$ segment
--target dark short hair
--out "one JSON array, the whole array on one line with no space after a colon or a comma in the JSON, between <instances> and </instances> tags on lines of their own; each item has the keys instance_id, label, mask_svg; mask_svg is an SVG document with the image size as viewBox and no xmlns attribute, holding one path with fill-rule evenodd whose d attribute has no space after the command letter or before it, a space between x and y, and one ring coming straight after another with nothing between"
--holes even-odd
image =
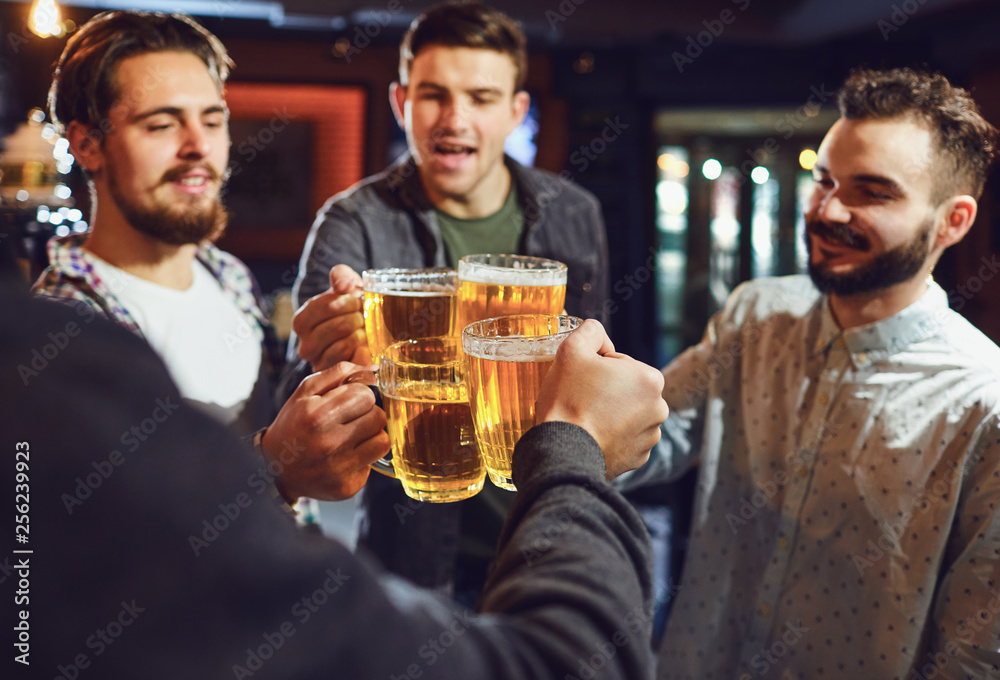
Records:
<instances>
[{"instance_id":1,"label":"dark short hair","mask_svg":"<svg viewBox=\"0 0 1000 680\"><path fill-rule=\"evenodd\" d=\"M997 130L983 118L975 102L967 91L952 85L943 75L907 68L876 70L864 68L853 70L839 92L837 100L841 115L848 119L874 119L909 118L926 125L936 138L936 199L940 201L953 195L968 194L978 199L996 154Z\"/></svg>"},{"instance_id":2,"label":"dark short hair","mask_svg":"<svg viewBox=\"0 0 1000 680\"><path fill-rule=\"evenodd\" d=\"M213 35L189 17L177 14L127 11L110 11L96 15L73 34L58 61L48 96L48 105L53 122L62 130L72 121L79 121L92 129L105 128L100 122L106 120L111 109L125 93L119 92L116 77L118 64L125 59L143 54L170 51L189 52L202 59L221 94L232 63L222 43Z\"/></svg>"},{"instance_id":3,"label":"dark short hair","mask_svg":"<svg viewBox=\"0 0 1000 680\"><path fill-rule=\"evenodd\" d=\"M526 38L513 20L501 12L479 2L446 2L433 6L412 22L401 42L399 68L400 82L404 85L408 84L409 73L414 59L421 50L430 46L461 47L492 50L510 56L515 66L515 92L523 88L527 73L527 55Z\"/></svg>"}]
</instances>

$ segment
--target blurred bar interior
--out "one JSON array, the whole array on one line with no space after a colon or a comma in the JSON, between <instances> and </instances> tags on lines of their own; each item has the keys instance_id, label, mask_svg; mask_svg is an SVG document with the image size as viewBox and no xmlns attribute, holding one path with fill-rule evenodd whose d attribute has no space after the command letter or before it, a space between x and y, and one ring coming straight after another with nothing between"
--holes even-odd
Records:
<instances>
[{"instance_id":1,"label":"blurred bar interior","mask_svg":"<svg viewBox=\"0 0 1000 680\"><path fill-rule=\"evenodd\" d=\"M523 23L531 52L528 84L533 103L527 123L508 140L509 152L523 162L570 175L602 200L609 237L613 309L610 329L619 349L658 366L697 339L707 319L737 283L755 276L799 272L805 267L801 215L817 145L837 114L832 94L852 66L926 65L972 91L989 121L1000 125L1000 4L993 0L719 0L649 3L644 0L496 0L493 4ZM43 111L52 66L73 29L101 10L123 8L188 12L223 40L236 64L226 95L232 112L232 177L226 198L233 217L221 246L249 264L275 305L279 329L288 325L287 295L310 222L325 199L384 166L406 148L392 116L386 92L396 75L398 39L429 0L280 1L189 0L116 2L109 0L0 2L0 109L1 219L17 237L0 243L34 278L44 263L44 243L51 235L86 230L89 208L85 182ZM1000 187L995 179L988 184L974 232L944 256L936 275L957 309L993 339L1000 342L1000 317L986 311L1000 303L1000 287L983 286L982 268L1000 249Z\"/></svg>"}]
</instances>

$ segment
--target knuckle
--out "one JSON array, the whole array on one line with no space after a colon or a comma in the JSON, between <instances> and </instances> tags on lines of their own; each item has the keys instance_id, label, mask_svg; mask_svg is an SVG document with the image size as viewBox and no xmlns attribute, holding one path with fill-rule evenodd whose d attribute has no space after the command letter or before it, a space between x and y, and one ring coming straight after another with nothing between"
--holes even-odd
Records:
<instances>
[{"instance_id":1,"label":"knuckle","mask_svg":"<svg viewBox=\"0 0 1000 680\"><path fill-rule=\"evenodd\" d=\"M650 388L654 388L658 391L662 391L664 384L664 377L661 371L653 367L646 364L641 364L644 376L644 380Z\"/></svg>"},{"instance_id":2,"label":"knuckle","mask_svg":"<svg viewBox=\"0 0 1000 680\"><path fill-rule=\"evenodd\" d=\"M367 404L369 408L375 404L374 394L368 386L360 383L349 383L342 386L344 388L346 397L353 402L357 402L362 406Z\"/></svg>"},{"instance_id":3,"label":"knuckle","mask_svg":"<svg viewBox=\"0 0 1000 680\"><path fill-rule=\"evenodd\" d=\"M355 367L351 362L345 360L341 360L336 362L332 367L338 371L348 372Z\"/></svg>"},{"instance_id":4,"label":"knuckle","mask_svg":"<svg viewBox=\"0 0 1000 680\"><path fill-rule=\"evenodd\" d=\"M309 432L316 432L322 428L325 417L323 413L316 409L310 408L305 408L302 413L299 420L304 431Z\"/></svg>"}]
</instances>

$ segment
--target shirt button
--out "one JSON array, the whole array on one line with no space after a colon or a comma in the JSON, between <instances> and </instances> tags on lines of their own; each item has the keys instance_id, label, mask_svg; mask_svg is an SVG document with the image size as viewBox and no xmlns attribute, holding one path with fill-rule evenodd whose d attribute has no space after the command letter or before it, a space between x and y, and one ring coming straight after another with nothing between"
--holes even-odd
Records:
<instances>
[{"instance_id":1,"label":"shirt button","mask_svg":"<svg viewBox=\"0 0 1000 680\"><path fill-rule=\"evenodd\" d=\"M828 395L824 394L819 394L818 399L819 404L824 406L828 404L829 403L829 399Z\"/></svg>"},{"instance_id":2,"label":"shirt button","mask_svg":"<svg viewBox=\"0 0 1000 680\"><path fill-rule=\"evenodd\" d=\"M584 292L590 292L592 288L592 285L588 282L589 283L584 283L582 287Z\"/></svg>"},{"instance_id":3,"label":"shirt button","mask_svg":"<svg viewBox=\"0 0 1000 680\"><path fill-rule=\"evenodd\" d=\"M788 539L784 537L780 537L778 540L778 544L779 548L783 549L787 549L789 544L789 543Z\"/></svg>"},{"instance_id":4,"label":"shirt button","mask_svg":"<svg viewBox=\"0 0 1000 680\"><path fill-rule=\"evenodd\" d=\"M745 672L741 674L740 679L741 680L752 680L752 676L748 673Z\"/></svg>"},{"instance_id":5,"label":"shirt button","mask_svg":"<svg viewBox=\"0 0 1000 680\"><path fill-rule=\"evenodd\" d=\"M867 354L863 352L862 352L857 355L857 358L858 362L862 363L866 363L868 359Z\"/></svg>"},{"instance_id":6,"label":"shirt button","mask_svg":"<svg viewBox=\"0 0 1000 680\"><path fill-rule=\"evenodd\" d=\"M770 613L770 608L768 604L764 604L760 606L758 613L762 617L767 617Z\"/></svg>"},{"instance_id":7,"label":"shirt button","mask_svg":"<svg viewBox=\"0 0 1000 680\"><path fill-rule=\"evenodd\" d=\"M806 477L808 474L808 468L804 465L798 467L796 471L799 477Z\"/></svg>"}]
</instances>

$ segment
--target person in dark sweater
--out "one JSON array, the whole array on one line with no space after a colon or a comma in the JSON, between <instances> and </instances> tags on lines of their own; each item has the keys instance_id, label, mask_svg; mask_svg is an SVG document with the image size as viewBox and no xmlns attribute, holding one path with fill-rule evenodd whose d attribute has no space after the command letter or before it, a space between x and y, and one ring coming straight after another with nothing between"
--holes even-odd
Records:
<instances>
[{"instance_id":1,"label":"person in dark sweater","mask_svg":"<svg viewBox=\"0 0 1000 680\"><path fill-rule=\"evenodd\" d=\"M615 352L599 324L591 320L565 342L542 389L538 424L517 444L513 473L520 492L502 534L498 556L476 614L379 572L340 543L298 532L266 488L276 473L221 424L183 403L162 362L142 340L102 320L87 306L71 309L0 290L0 435L5 456L2 478L6 508L16 508L19 542L0 562L0 582L14 603L15 677L187 679L210 678L338 678L342 680L440 678L650 678L651 583L648 538L638 515L606 480L643 463L666 415L660 372Z\"/></svg>"}]
</instances>

